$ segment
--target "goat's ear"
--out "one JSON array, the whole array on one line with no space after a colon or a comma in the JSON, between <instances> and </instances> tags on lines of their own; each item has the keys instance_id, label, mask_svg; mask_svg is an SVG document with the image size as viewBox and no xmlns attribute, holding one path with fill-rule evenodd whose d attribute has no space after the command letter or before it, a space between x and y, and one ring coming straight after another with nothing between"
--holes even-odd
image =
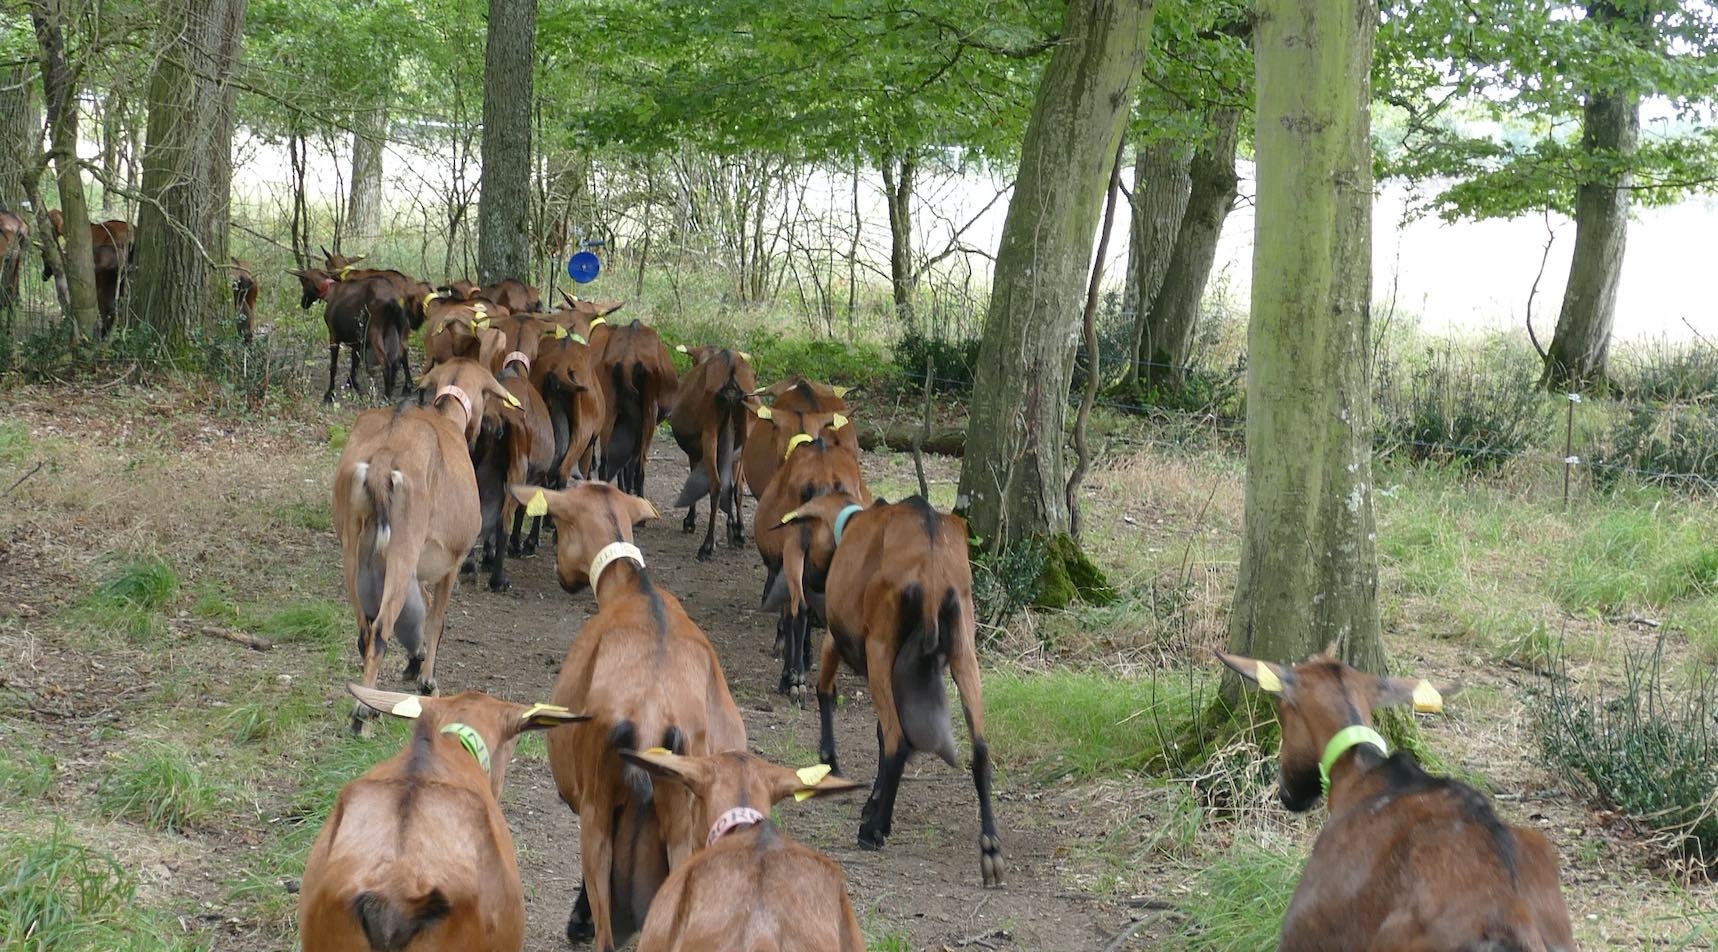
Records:
<instances>
[{"instance_id":1,"label":"goat's ear","mask_svg":"<svg viewBox=\"0 0 1718 952\"><path fill-rule=\"evenodd\" d=\"M517 731L545 730L565 724L591 720L591 715L575 713L562 706L542 703L538 703L526 708L521 708L517 722Z\"/></svg>"},{"instance_id":2,"label":"goat's ear","mask_svg":"<svg viewBox=\"0 0 1718 952\"><path fill-rule=\"evenodd\" d=\"M707 789L710 781L710 767L703 759L676 755L666 749L658 747L642 751L620 751L620 756L624 761L640 767L656 777L680 782L690 790Z\"/></svg>"},{"instance_id":3,"label":"goat's ear","mask_svg":"<svg viewBox=\"0 0 1718 952\"><path fill-rule=\"evenodd\" d=\"M661 514L654 504L642 497L625 494L621 496L622 505L630 515L631 523L635 526L654 519L660 518Z\"/></svg>"},{"instance_id":4,"label":"goat's ear","mask_svg":"<svg viewBox=\"0 0 1718 952\"><path fill-rule=\"evenodd\" d=\"M773 777L771 792L772 802L780 801L790 795L799 802L818 796L849 792L860 788L862 784L856 781L833 775L829 765L820 764L794 770L777 767Z\"/></svg>"},{"instance_id":5,"label":"goat's ear","mask_svg":"<svg viewBox=\"0 0 1718 952\"><path fill-rule=\"evenodd\" d=\"M761 405L751 409L758 419L768 421L773 420L773 411L768 405Z\"/></svg>"},{"instance_id":6,"label":"goat's ear","mask_svg":"<svg viewBox=\"0 0 1718 952\"><path fill-rule=\"evenodd\" d=\"M539 517L559 508L556 504L565 492L546 490L541 487L522 484L509 485L509 491L519 503L523 505L528 516Z\"/></svg>"},{"instance_id":7,"label":"goat's ear","mask_svg":"<svg viewBox=\"0 0 1718 952\"><path fill-rule=\"evenodd\" d=\"M1384 707L1411 702L1415 711L1421 713L1441 713L1444 700L1460 692L1461 685L1440 688L1423 679L1388 677L1376 679L1374 707Z\"/></svg>"},{"instance_id":8,"label":"goat's ear","mask_svg":"<svg viewBox=\"0 0 1718 952\"><path fill-rule=\"evenodd\" d=\"M627 302L624 300L620 301L598 306L598 316L605 317L616 312L624 307Z\"/></svg>"},{"instance_id":9,"label":"goat's ear","mask_svg":"<svg viewBox=\"0 0 1718 952\"><path fill-rule=\"evenodd\" d=\"M423 710L423 700L417 695L386 691L349 683L347 687L349 692L363 704L379 712L406 718L418 718Z\"/></svg>"},{"instance_id":10,"label":"goat's ear","mask_svg":"<svg viewBox=\"0 0 1718 952\"><path fill-rule=\"evenodd\" d=\"M1272 694L1283 694L1294 686L1296 680L1292 670L1274 663L1216 651L1217 657L1226 665L1244 678L1254 683L1259 689Z\"/></svg>"}]
</instances>

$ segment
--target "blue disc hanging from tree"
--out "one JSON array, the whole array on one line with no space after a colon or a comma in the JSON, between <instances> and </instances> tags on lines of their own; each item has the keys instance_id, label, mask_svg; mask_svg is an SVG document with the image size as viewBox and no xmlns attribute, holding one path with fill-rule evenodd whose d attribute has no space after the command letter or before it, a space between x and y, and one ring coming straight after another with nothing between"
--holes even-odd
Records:
<instances>
[{"instance_id":1,"label":"blue disc hanging from tree","mask_svg":"<svg viewBox=\"0 0 1718 952\"><path fill-rule=\"evenodd\" d=\"M581 284L588 283L593 280L600 274L601 264L599 257L591 251L579 251L569 257L567 264L567 273L572 280Z\"/></svg>"}]
</instances>

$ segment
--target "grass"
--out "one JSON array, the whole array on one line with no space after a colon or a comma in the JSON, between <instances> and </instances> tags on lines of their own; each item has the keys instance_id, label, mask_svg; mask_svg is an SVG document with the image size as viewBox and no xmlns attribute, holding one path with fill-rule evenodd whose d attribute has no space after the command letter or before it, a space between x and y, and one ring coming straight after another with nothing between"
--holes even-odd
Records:
<instances>
[{"instance_id":1,"label":"grass","mask_svg":"<svg viewBox=\"0 0 1718 952\"><path fill-rule=\"evenodd\" d=\"M1656 505L1599 511L1561 560L1549 583L1551 593L1566 610L1611 615L1628 610L1655 610L1680 599L1718 593L1718 549L1713 521L1694 509Z\"/></svg>"},{"instance_id":2,"label":"grass","mask_svg":"<svg viewBox=\"0 0 1718 952\"><path fill-rule=\"evenodd\" d=\"M1275 947L1290 898L1300 878L1304 860L1297 853L1270 845L1238 842L1197 873L1195 889L1181 907L1191 920L1175 947L1200 952L1251 952Z\"/></svg>"},{"instance_id":3,"label":"grass","mask_svg":"<svg viewBox=\"0 0 1718 952\"><path fill-rule=\"evenodd\" d=\"M97 799L103 812L110 816L132 819L154 829L166 831L184 831L208 819L215 811L219 794L213 783L185 749L171 743L151 742L136 748L111 769L97 791Z\"/></svg>"},{"instance_id":4,"label":"grass","mask_svg":"<svg viewBox=\"0 0 1718 952\"><path fill-rule=\"evenodd\" d=\"M25 747L21 745L0 749L0 795L31 800L47 797L55 786L56 764L54 756L47 751Z\"/></svg>"},{"instance_id":5,"label":"grass","mask_svg":"<svg viewBox=\"0 0 1718 952\"><path fill-rule=\"evenodd\" d=\"M157 633L164 620L164 613L176 602L180 589L180 580L173 563L153 554L133 557L113 557L97 585L84 601L83 612L86 621L100 628L122 631L137 639Z\"/></svg>"},{"instance_id":6,"label":"grass","mask_svg":"<svg viewBox=\"0 0 1718 952\"><path fill-rule=\"evenodd\" d=\"M144 910L138 899L136 883L124 867L111 856L74 840L62 826L45 836L15 836L0 842L0 948L20 952L177 952L201 947L168 935L171 924Z\"/></svg>"},{"instance_id":7,"label":"grass","mask_svg":"<svg viewBox=\"0 0 1718 952\"><path fill-rule=\"evenodd\" d=\"M33 443L26 425L19 423L0 424L0 463L9 467L24 463L28 458L33 448Z\"/></svg>"},{"instance_id":8,"label":"grass","mask_svg":"<svg viewBox=\"0 0 1718 952\"><path fill-rule=\"evenodd\" d=\"M984 685L987 730L993 751L1006 763L1027 765L1034 776L1042 780L1099 778L1141 769L1160 752L1159 738L1178 732L1199 705L1206 683L1200 675L1174 681L1166 677L1132 680L1101 673L1059 670L1040 673L1000 670L988 673Z\"/></svg>"},{"instance_id":9,"label":"grass","mask_svg":"<svg viewBox=\"0 0 1718 952\"><path fill-rule=\"evenodd\" d=\"M355 623L348 607L326 599L313 599L295 602L254 620L249 627L257 633L282 642L305 644L328 648L344 646L349 639L350 630Z\"/></svg>"}]
</instances>

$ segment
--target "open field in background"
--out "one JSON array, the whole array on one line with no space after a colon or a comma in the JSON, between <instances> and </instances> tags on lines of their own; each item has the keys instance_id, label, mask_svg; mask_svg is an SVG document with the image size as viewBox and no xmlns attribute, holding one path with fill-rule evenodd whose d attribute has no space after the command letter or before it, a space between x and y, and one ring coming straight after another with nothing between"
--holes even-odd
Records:
<instances>
[{"instance_id":1,"label":"open field in background","mask_svg":"<svg viewBox=\"0 0 1718 952\"><path fill-rule=\"evenodd\" d=\"M287 890L339 785L396 748L398 730L366 743L345 738L341 685L353 670L352 623L339 591L327 493L334 457L353 408L316 405L327 358L306 321L273 290L263 312L276 325L266 351L213 350L217 383L10 386L0 398L0 484L22 479L0 521L0 830L0 866L24 873L0 884L0 925L34 917L58 949L274 949L290 945L295 898ZM1399 314L1379 352L1385 369L1377 507L1387 648L1400 669L1465 686L1443 717L1420 720L1428 750L1449 770L1492 792L1505 819L1545 829L1562 851L1567 893L1584 948L1711 948L1718 939L1718 891L1670 867L1657 837L1614 810L1599 809L1541 742L1553 673L1566 672L1576 696L1613 704L1627 693L1630 661L1662 649L1667 690L1680 698L1718 661L1718 500L1627 471L1576 467L1568 510L1563 509L1563 400L1500 401L1522 347L1422 336ZM1011 885L1010 905L1065 891L1086 921L1062 943L1004 923L999 948L1085 948L1145 916L1127 948L1255 949L1268 944L1321 816L1288 817L1273 797L1274 758L1245 740L1168 777L1142 772L1215 684L1208 649L1224 641L1242 511L1238 392L1213 387L1214 403L1133 413L1106 406L1094 421L1102 457L1086 484L1088 547L1122 594L1114 605L1017 614L981 636L1004 828L1057 846L1029 871L1054 887ZM867 297L849 335L813 340L802 311L727 309L704 277L673 286L654 270L627 312L659 323L672 341L720 340L751 348L764 378L792 369L864 385L856 419L917 424L920 394L892 359L902 337ZM856 898L875 948L930 948L945 935L872 890L883 874L856 881ZM1698 378L1712 365L1689 349L1635 365L1636 402L1663 416L1712 408L1648 380ZM1592 400L1577 408L1576 443L1610 446L1634 409ZM917 489L910 456L880 450L865 465L877 492L892 499ZM1239 352L1237 323L1216 323L1200 365L1220 379ZM804 728L758 739L774 757L810 756L816 734ZM909 865L946 848L904 836L869 863ZM957 461L929 458L933 502L951 504ZM510 786L516 829L559 805ZM971 788L954 787L935 819L965 829ZM547 686L553 664L495 684L525 694ZM694 617L714 632L731 623L725 607L687 600ZM570 604L552 589L517 609L559 618ZM939 425L963 422L962 399L953 391L934 398ZM532 899L532 926L557 930L566 910ZM462 585L454 605L471 610L496 596ZM832 807L833 837L849 839L852 808ZM543 770L541 745L523 744L522 770ZM654 471L676 473L682 463L668 444ZM1412 421L1442 430L1415 451ZM751 569L756 556L722 550L718 559ZM1459 439L1482 440L1485 454L1453 453ZM1697 461L1718 446L1680 444ZM620 297L607 278L589 296Z\"/></svg>"}]
</instances>

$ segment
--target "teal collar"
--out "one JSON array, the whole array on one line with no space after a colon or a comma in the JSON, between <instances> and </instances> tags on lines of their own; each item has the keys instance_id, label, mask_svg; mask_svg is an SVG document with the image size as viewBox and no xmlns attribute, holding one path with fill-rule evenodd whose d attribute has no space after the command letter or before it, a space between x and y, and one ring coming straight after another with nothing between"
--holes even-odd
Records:
<instances>
[{"instance_id":1,"label":"teal collar","mask_svg":"<svg viewBox=\"0 0 1718 952\"><path fill-rule=\"evenodd\" d=\"M485 773L491 772L491 757L487 744L479 733L468 725L458 722L453 722L441 727L440 733L454 735L465 749L476 759Z\"/></svg>"},{"instance_id":2,"label":"teal collar","mask_svg":"<svg viewBox=\"0 0 1718 952\"><path fill-rule=\"evenodd\" d=\"M1328 743L1319 766L1322 792L1328 797L1330 789L1330 772L1336 762L1342 755L1358 745L1367 744L1375 747L1383 755L1388 756L1389 749L1386 741L1377 731L1367 725L1351 725L1337 732Z\"/></svg>"},{"instance_id":3,"label":"teal collar","mask_svg":"<svg viewBox=\"0 0 1718 952\"><path fill-rule=\"evenodd\" d=\"M858 504L849 504L838 513L833 525L834 542L838 546L842 538L847 523L854 514L863 511L864 507Z\"/></svg>"}]
</instances>

